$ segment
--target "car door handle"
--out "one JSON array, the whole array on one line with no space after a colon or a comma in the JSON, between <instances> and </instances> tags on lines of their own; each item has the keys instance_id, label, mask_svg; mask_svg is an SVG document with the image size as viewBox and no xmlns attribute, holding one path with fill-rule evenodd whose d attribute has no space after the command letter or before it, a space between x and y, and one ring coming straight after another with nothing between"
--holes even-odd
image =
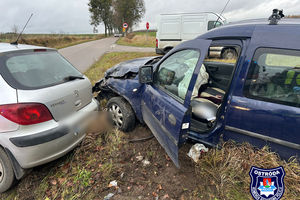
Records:
<instances>
[{"instance_id":1,"label":"car door handle","mask_svg":"<svg viewBox=\"0 0 300 200\"><path fill-rule=\"evenodd\" d=\"M75 102L75 107L79 107L81 104L81 100L79 100Z\"/></svg>"}]
</instances>

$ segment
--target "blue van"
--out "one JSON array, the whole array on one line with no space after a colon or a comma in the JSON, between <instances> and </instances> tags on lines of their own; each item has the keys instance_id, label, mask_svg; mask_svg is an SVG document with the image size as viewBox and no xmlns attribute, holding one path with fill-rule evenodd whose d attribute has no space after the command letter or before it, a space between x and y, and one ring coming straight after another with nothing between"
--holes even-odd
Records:
<instances>
[{"instance_id":1,"label":"blue van","mask_svg":"<svg viewBox=\"0 0 300 200\"><path fill-rule=\"evenodd\" d=\"M179 167L178 150L188 138L213 147L218 145L221 137L225 140L233 139L238 142L248 142L257 147L268 145L284 158L300 154L300 19L283 19L276 23L270 23L266 20L253 20L230 24L214 29L193 40L185 42L177 46L163 57L142 58L121 63L107 71L104 78L93 87L94 92L98 92L98 99L104 98L108 99L107 107L114 124L122 130L127 131L133 128L137 120L147 125L173 161ZM224 47L234 49L238 54L231 59L224 59L209 50L215 47Z\"/></svg>"}]
</instances>

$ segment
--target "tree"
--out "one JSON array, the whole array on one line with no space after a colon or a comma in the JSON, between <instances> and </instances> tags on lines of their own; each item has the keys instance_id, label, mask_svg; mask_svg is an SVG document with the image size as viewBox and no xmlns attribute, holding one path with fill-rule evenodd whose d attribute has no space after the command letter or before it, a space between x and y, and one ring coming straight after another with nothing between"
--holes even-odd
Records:
<instances>
[{"instance_id":1,"label":"tree","mask_svg":"<svg viewBox=\"0 0 300 200\"><path fill-rule=\"evenodd\" d=\"M91 20L90 24L94 26L94 30L100 23L103 23L105 28L105 36L107 36L107 31L110 30L111 25L112 11L112 0L90 0L88 4L90 13L91 13Z\"/></svg>"},{"instance_id":2,"label":"tree","mask_svg":"<svg viewBox=\"0 0 300 200\"><path fill-rule=\"evenodd\" d=\"M144 15L145 11L145 7L144 0L113 0L113 7L114 15L113 19L114 23L114 27L119 29L120 30L122 29L122 25L125 21L128 25L128 29L132 29L133 25L134 25L140 21Z\"/></svg>"},{"instance_id":3,"label":"tree","mask_svg":"<svg viewBox=\"0 0 300 200\"><path fill-rule=\"evenodd\" d=\"M88 7L89 5L89 10L91 14L91 19L90 23L94 26L94 31L100 23L103 23L105 28L105 35L107 35L107 31L110 35L116 28L121 31L123 22L127 22L129 27L127 28L131 29L134 25L140 21L143 16L145 12L144 0L89 0Z\"/></svg>"}]
</instances>

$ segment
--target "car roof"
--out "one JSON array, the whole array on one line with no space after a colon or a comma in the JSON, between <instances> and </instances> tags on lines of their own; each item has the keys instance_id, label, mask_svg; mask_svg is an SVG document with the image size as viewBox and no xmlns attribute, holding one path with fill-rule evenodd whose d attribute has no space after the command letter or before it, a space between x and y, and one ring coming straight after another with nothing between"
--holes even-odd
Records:
<instances>
[{"instance_id":1,"label":"car roof","mask_svg":"<svg viewBox=\"0 0 300 200\"><path fill-rule=\"evenodd\" d=\"M15 45L13 45L9 43L0 43L0 53L15 51L25 50L42 49L50 49L54 50L51 48L38 46L28 45L21 44Z\"/></svg>"},{"instance_id":2,"label":"car roof","mask_svg":"<svg viewBox=\"0 0 300 200\"><path fill-rule=\"evenodd\" d=\"M257 19L240 21L226 24L226 25L213 29L210 31L196 38L201 39L224 38L229 38L227 37L236 38L250 38L257 31L272 32L272 31L276 30L276 32L284 31L284 32L288 31L292 34L299 35L300 27L300 19L292 18L288 18L286 19L284 18L279 21L277 25L269 25L269 23L268 19Z\"/></svg>"}]
</instances>

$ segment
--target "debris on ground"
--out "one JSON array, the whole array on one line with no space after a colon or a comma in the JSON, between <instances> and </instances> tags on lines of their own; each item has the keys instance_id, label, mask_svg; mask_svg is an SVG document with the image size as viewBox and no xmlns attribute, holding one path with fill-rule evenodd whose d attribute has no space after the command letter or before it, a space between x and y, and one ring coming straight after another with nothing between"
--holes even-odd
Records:
<instances>
[{"instance_id":1,"label":"debris on ground","mask_svg":"<svg viewBox=\"0 0 300 200\"><path fill-rule=\"evenodd\" d=\"M108 186L109 188L112 187L117 187L118 185L116 180L112 181L111 181Z\"/></svg>"},{"instance_id":2,"label":"debris on ground","mask_svg":"<svg viewBox=\"0 0 300 200\"><path fill-rule=\"evenodd\" d=\"M104 197L104 200L109 200L115 195L112 193L110 193Z\"/></svg>"},{"instance_id":3,"label":"debris on ground","mask_svg":"<svg viewBox=\"0 0 300 200\"><path fill-rule=\"evenodd\" d=\"M198 143L194 145L193 145L190 150L188 154L187 155L194 160L194 162L198 163L196 162L198 162L200 157L202 153L207 152L208 152L208 148L207 148L202 144Z\"/></svg>"},{"instance_id":4,"label":"debris on ground","mask_svg":"<svg viewBox=\"0 0 300 200\"><path fill-rule=\"evenodd\" d=\"M137 161L142 161L144 157L140 155L138 156L136 156Z\"/></svg>"},{"instance_id":5,"label":"debris on ground","mask_svg":"<svg viewBox=\"0 0 300 200\"><path fill-rule=\"evenodd\" d=\"M150 161L149 161L146 159L142 161L144 167L145 167L149 165L150 165Z\"/></svg>"}]
</instances>

